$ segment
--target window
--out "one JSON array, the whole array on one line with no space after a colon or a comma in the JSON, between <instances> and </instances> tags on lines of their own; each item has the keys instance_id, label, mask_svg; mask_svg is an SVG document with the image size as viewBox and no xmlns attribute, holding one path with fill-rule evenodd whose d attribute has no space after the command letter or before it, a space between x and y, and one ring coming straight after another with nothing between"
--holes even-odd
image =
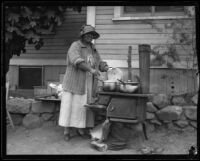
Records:
<instances>
[{"instance_id":1,"label":"window","mask_svg":"<svg viewBox=\"0 0 200 161\"><path fill-rule=\"evenodd\" d=\"M43 80L42 76L43 72L42 67L34 67L22 66L20 67L19 68L19 88L22 89L33 89L34 86L42 86L42 78Z\"/></svg>"},{"instance_id":2,"label":"window","mask_svg":"<svg viewBox=\"0 0 200 161\"><path fill-rule=\"evenodd\" d=\"M114 9L114 16L113 20L127 20L148 19L165 19L184 18L188 18L185 14L185 6L116 6Z\"/></svg>"}]
</instances>

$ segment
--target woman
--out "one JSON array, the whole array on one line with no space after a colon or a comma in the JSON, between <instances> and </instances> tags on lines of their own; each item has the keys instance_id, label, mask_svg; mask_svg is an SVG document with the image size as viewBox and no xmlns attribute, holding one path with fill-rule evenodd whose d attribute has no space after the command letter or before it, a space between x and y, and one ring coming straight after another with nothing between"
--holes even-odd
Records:
<instances>
[{"instance_id":1,"label":"woman","mask_svg":"<svg viewBox=\"0 0 200 161\"><path fill-rule=\"evenodd\" d=\"M99 71L104 72L108 71L108 67L107 63L102 61L97 51L92 43L92 40L99 38L99 35L92 26L88 25L84 25L81 29L80 36L80 40L73 42L70 47L67 54L67 66L65 74L62 85L64 90L61 100L61 104L59 120L59 125L64 127L64 138L67 142L70 138L70 133L71 127L76 128L78 133L82 136L84 135L84 128L89 127L94 127L94 121L93 114L91 111L87 111L84 105L94 103L97 84L97 79L94 78L100 74Z\"/></svg>"}]
</instances>

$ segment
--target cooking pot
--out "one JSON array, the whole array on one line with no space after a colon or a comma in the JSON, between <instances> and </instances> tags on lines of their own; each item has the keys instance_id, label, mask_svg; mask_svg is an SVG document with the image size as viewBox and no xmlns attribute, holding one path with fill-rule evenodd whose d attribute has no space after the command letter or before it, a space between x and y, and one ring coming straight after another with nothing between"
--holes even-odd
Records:
<instances>
[{"instance_id":1,"label":"cooking pot","mask_svg":"<svg viewBox=\"0 0 200 161\"><path fill-rule=\"evenodd\" d=\"M133 93L137 91L138 87L138 85L124 84L120 84L119 87L119 92L129 93Z\"/></svg>"},{"instance_id":2,"label":"cooking pot","mask_svg":"<svg viewBox=\"0 0 200 161\"><path fill-rule=\"evenodd\" d=\"M118 80L120 83L118 86L118 91L120 92L129 93L133 93L137 91L139 87L139 82L125 82L123 81L118 79Z\"/></svg>"},{"instance_id":3,"label":"cooking pot","mask_svg":"<svg viewBox=\"0 0 200 161\"><path fill-rule=\"evenodd\" d=\"M103 91L112 91L110 92L115 91L116 91L117 83L117 81L113 80L102 80L98 78L95 78L102 82L102 86L101 87Z\"/></svg>"},{"instance_id":4,"label":"cooking pot","mask_svg":"<svg viewBox=\"0 0 200 161\"><path fill-rule=\"evenodd\" d=\"M104 91L116 91L117 82L113 80L104 80L106 81L102 81L103 85L103 87L102 87Z\"/></svg>"}]
</instances>

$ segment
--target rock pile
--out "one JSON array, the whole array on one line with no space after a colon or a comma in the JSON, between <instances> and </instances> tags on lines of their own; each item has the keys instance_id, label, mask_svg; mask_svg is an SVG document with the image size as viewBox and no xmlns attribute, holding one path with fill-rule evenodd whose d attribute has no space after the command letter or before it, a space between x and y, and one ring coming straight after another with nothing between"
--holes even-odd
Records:
<instances>
[{"instance_id":1,"label":"rock pile","mask_svg":"<svg viewBox=\"0 0 200 161\"><path fill-rule=\"evenodd\" d=\"M175 96L170 98L164 94L155 94L147 103L146 114L147 130L152 131L161 127L174 128L181 130L187 129L188 128L193 129L197 129L197 106L198 94L195 95L190 98L190 104L184 97L180 96ZM32 99L16 98L10 98L7 103L7 108L10 112L12 118L15 125L22 125L28 128L36 128L41 126L43 122L48 121L54 121L58 119L59 111L59 103L56 107L54 102L48 102L36 101ZM105 112L102 114L96 116L96 125L104 119L105 121Z\"/></svg>"},{"instance_id":2,"label":"rock pile","mask_svg":"<svg viewBox=\"0 0 200 161\"><path fill-rule=\"evenodd\" d=\"M147 110L146 114L147 126L148 130L152 131L159 128L160 127L165 127L169 129L173 129L184 130L188 128L193 129L197 129L197 102L198 96L197 94L190 99L190 104L189 102L185 100L183 96L174 96L170 98L170 97L164 94L157 94L153 96L149 102L147 102Z\"/></svg>"},{"instance_id":3,"label":"rock pile","mask_svg":"<svg viewBox=\"0 0 200 161\"><path fill-rule=\"evenodd\" d=\"M59 108L52 102L48 102L36 101L33 99L28 99L20 98L14 97L16 98L10 98L7 103L7 108L10 113L13 120L14 125L22 125L27 128L30 129L41 127L42 123L46 121L55 121L56 117L54 116L58 116Z\"/></svg>"}]
</instances>

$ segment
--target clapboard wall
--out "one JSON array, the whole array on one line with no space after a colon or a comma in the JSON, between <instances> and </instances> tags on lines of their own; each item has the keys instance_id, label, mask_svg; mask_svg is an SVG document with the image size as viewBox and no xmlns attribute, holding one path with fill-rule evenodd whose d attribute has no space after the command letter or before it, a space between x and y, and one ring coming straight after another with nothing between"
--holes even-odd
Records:
<instances>
[{"instance_id":1,"label":"clapboard wall","mask_svg":"<svg viewBox=\"0 0 200 161\"><path fill-rule=\"evenodd\" d=\"M170 42L173 42L171 38L172 34L172 29L164 27L168 25L174 20L164 19L143 21L145 20L139 20L115 21L111 19L114 18L114 6L96 6L96 21L95 23L97 32L100 34L100 38L95 41L97 49L101 55L103 59L110 61L115 60L120 60L124 61L125 67L127 62L128 48L130 46L132 46L132 61L133 73L139 75L138 69L139 65L139 61L138 44L149 44L152 50L156 45L165 45ZM151 66L150 73L150 92L157 93L178 94L189 93L197 91L196 81L197 82L195 73L196 69L187 70L186 68L190 68L192 63L192 62L187 59L192 57L190 57L189 52L192 52L191 47L186 46L186 51L181 46L181 44L177 44L177 51L179 56L181 60L181 63L175 63L176 70L172 69L166 68L166 65L159 67ZM184 26L190 30L185 30L185 33L191 34L190 26L187 26L192 19L181 19L187 24ZM127 71L128 70L124 69L125 75L124 79L127 80ZM158 31L154 26L163 30ZM109 64L116 66L121 64Z\"/></svg>"},{"instance_id":2,"label":"clapboard wall","mask_svg":"<svg viewBox=\"0 0 200 161\"><path fill-rule=\"evenodd\" d=\"M104 59L113 60L113 59L118 60L127 60L128 46L132 46L132 60L136 63L132 64L136 67L139 67L138 61L139 57L138 52L138 44L149 44L152 48L158 45L165 45L173 42L172 38L172 29L164 27L167 26L174 20L165 19L153 20L125 20L127 21L121 20L112 20L114 17L114 6L96 6L96 30L101 34L100 38L96 42L97 49L98 49ZM187 64L186 61L192 48L190 45L190 47L186 46L186 50L182 48L180 44L177 44L178 53L182 62L181 63L185 65ZM190 30L185 30L185 33L191 34L191 27L187 25L190 25L189 21L192 19L182 19L182 21L186 21L186 27ZM180 64L177 64L178 69L180 66ZM164 48L163 51L167 49ZM162 30L157 29L163 29ZM162 49L161 52L162 54Z\"/></svg>"},{"instance_id":3,"label":"clapboard wall","mask_svg":"<svg viewBox=\"0 0 200 161\"><path fill-rule=\"evenodd\" d=\"M145 43L150 44L152 49L155 45L164 44L168 41L166 37L173 31L169 30L166 30L160 33L149 24L142 21L113 21L114 13L114 6L96 6L96 17L95 24L97 32L100 33L100 38L95 41L96 47L103 59L108 61L113 60L125 61L125 67L127 63L128 46L132 46L132 53L133 69L132 71L133 75L139 75L138 44ZM54 35L44 36L45 45L39 50L35 50L33 46L27 44L27 53L15 59L19 59L21 64L28 66L35 65L34 63L38 63L38 65L42 66L44 70L43 82L45 86L47 81L53 81L58 82L60 78L60 74L64 74L66 67L62 64L65 64L66 52L72 42L77 39L81 25L86 23L86 8L84 8L80 14L75 12L70 9L66 11L64 24L57 29L57 33ZM150 92L155 93L179 94L197 91L195 71L191 70L179 69L175 70L164 68L150 68ZM18 65L12 64L9 72L11 85L18 86ZM153 20L152 22L159 26L163 27L166 24L172 22L169 20ZM188 54L180 48L179 53L183 62L188 55ZM124 80L127 80L127 68L121 68L124 73ZM46 62L51 59L52 60L51 64ZM61 63L53 63L57 61Z\"/></svg>"},{"instance_id":4,"label":"clapboard wall","mask_svg":"<svg viewBox=\"0 0 200 161\"><path fill-rule=\"evenodd\" d=\"M77 11L73 11L73 9L67 9L65 13L65 19L64 23L60 26L56 28L56 34L46 35L43 36L44 40L44 45L40 50L36 50L33 45L26 44L26 52L25 54L21 54L20 57L14 55L10 62L10 69L8 73L8 77L10 81L10 88L13 89L18 88L19 80L19 67L22 66L39 66L43 68L43 85L46 85L46 82L51 81L59 81L59 75L64 73L65 71L66 66L64 66L66 61L66 57L67 51L72 42L78 39L80 31L80 27L84 24L86 24L86 7L83 7L81 12L79 14Z\"/></svg>"}]
</instances>

